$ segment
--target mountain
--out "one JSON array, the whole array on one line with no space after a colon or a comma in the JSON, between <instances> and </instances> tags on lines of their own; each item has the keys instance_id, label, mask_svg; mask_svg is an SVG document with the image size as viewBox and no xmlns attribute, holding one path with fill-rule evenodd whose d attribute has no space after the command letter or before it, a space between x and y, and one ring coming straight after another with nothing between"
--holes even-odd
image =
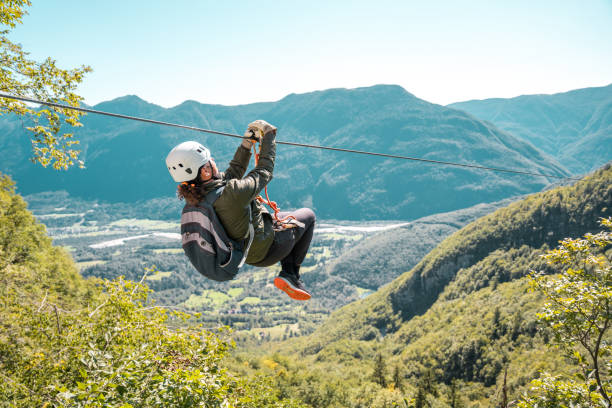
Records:
<instances>
[{"instance_id":1,"label":"mountain","mask_svg":"<svg viewBox=\"0 0 612 408\"><path fill-rule=\"evenodd\" d=\"M415 97L398 86L381 85L366 88L329 90L288 96L279 101L237 106L206 105L188 101L169 109L150 104L134 96L127 96L97 105L97 109L241 134L248 123L257 118L263 118L279 127L278 140L317 144L432 159L515 169L563 176L569 174L562 165L530 144L460 111L429 103ZM513 175L344 153L299 148L278 145L275 179L270 186L270 196L284 208L312 206L320 217L338 219L412 219L541 190L554 178ZM4 117L0 124L0 169L16 179L23 195L44 191L65 190L73 196L110 202L134 203L139 200L172 195L175 187L163 164L169 149L183 140L196 139L209 146L221 167L229 161L238 143L233 139L89 114L83 119L84 127L75 133L81 144L87 168L58 172L38 167L28 162L30 143L20 119Z\"/></svg>"},{"instance_id":2,"label":"mountain","mask_svg":"<svg viewBox=\"0 0 612 408\"><path fill-rule=\"evenodd\" d=\"M332 287L340 282L375 291L379 288L413 267L442 240L467 224L499 208L506 206L519 198L511 198L498 202L478 205L465 209L425 217L411 222L407 225L379 233L370 238L360 241L331 261L321 273L312 273L303 276L304 281L317 292L326 295ZM336 298L341 294L334 294Z\"/></svg>"},{"instance_id":3,"label":"mountain","mask_svg":"<svg viewBox=\"0 0 612 408\"><path fill-rule=\"evenodd\" d=\"M454 103L447 106L468 112L478 118L492 123L497 127L529 142L558 160L575 174L592 171L612 159L612 84L607 86L582 89L551 95L528 95L507 99L498 98Z\"/></svg>"},{"instance_id":4,"label":"mountain","mask_svg":"<svg viewBox=\"0 0 612 408\"><path fill-rule=\"evenodd\" d=\"M342 309L329 319L328 324L321 327L318 339L322 347L326 342L345 337L359 339L362 333L372 327L383 334L397 331L400 324L426 312L438 299L449 283L456 280L460 271L464 274L467 269L487 260L489 256L497 251L505 252L524 247L539 249L544 246L554 247L559 240L569 236L580 236L587 232L595 232L598 228L598 218L611 215L612 209L612 166L608 165L603 169L570 187L563 187L541 193L534 194L469 224L443 241L417 264L412 270L402 275L374 295ZM511 280L511 275L498 277L503 281ZM339 325L338 321L350 321L350 325ZM487 276L485 284L495 276ZM480 288L473 282L474 291Z\"/></svg>"},{"instance_id":5,"label":"mountain","mask_svg":"<svg viewBox=\"0 0 612 408\"><path fill-rule=\"evenodd\" d=\"M535 314L543 302L537 293L528 292L527 276L531 270L550 271L540 255L566 237L577 237L600 230L599 218L612 216L612 164L607 166L572 186L558 188L529 196L467 225L443 241L413 268L365 299L349 304L331 315L312 335L280 345L280 353L300 356L300 360L312 371L335 372L336 378L345 378L358 388L366 383L376 354L385 355L389 366L396 365L413 384L429 370L438 382L448 384L457 379L469 385L467 393L472 401L492 397L496 390L487 387L501 387L504 367L509 368L508 384L515 397L540 370L562 371L568 367L559 355L545 346L550 340L549 333L537 329ZM490 400L480 406L494 406Z\"/></svg>"}]
</instances>

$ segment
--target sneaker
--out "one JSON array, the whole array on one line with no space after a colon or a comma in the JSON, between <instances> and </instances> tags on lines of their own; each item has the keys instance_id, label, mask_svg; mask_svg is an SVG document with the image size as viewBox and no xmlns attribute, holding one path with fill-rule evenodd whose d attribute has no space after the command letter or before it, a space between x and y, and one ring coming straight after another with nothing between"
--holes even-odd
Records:
<instances>
[{"instance_id":1,"label":"sneaker","mask_svg":"<svg viewBox=\"0 0 612 408\"><path fill-rule=\"evenodd\" d=\"M279 275L274 280L274 285L279 289L285 292L290 297L295 300L307 300L311 298L311 294L307 291L303 283L299 278L299 274L298 276L281 271Z\"/></svg>"}]
</instances>

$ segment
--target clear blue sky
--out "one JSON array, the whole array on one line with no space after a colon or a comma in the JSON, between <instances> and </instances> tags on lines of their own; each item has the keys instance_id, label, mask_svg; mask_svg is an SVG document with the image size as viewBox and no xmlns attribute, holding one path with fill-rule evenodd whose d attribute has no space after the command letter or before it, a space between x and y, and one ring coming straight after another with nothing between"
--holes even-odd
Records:
<instances>
[{"instance_id":1,"label":"clear blue sky","mask_svg":"<svg viewBox=\"0 0 612 408\"><path fill-rule=\"evenodd\" d=\"M86 64L94 69L78 90L90 105L128 94L135 94L148 101L167 107L176 105L187 99L228 105L277 100L288 94L340 87L350 88L384 83L400 85L417 96L431 102L443 104L465 100L539 93L555 93L583 87L607 85L612 82L612 0L526 0L312 1L102 0L34 0L23 24L13 31L10 38L21 43L37 60L51 55L65 68Z\"/></svg>"}]
</instances>

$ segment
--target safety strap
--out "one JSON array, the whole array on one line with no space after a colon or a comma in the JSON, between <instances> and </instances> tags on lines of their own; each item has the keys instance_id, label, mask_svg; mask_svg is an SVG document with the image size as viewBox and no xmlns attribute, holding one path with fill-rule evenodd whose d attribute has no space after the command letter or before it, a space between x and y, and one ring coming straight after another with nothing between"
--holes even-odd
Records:
<instances>
[{"instance_id":1,"label":"safety strap","mask_svg":"<svg viewBox=\"0 0 612 408\"><path fill-rule=\"evenodd\" d=\"M242 267L245 261L254 238L255 232L254 234L254 229L252 219L252 211L250 203L248 206L249 218L249 236L247 245L243 252L244 254L242 259L239 265L238 264L238 268Z\"/></svg>"}]
</instances>

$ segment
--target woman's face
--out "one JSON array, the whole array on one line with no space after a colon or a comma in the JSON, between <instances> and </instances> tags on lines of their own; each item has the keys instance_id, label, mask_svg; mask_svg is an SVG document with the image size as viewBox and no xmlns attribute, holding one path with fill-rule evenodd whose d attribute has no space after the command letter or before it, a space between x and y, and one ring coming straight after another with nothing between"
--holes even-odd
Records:
<instances>
[{"instance_id":1,"label":"woman's face","mask_svg":"<svg viewBox=\"0 0 612 408\"><path fill-rule=\"evenodd\" d=\"M200 177L203 182L207 182L214 178L217 178L219 174L216 164L212 158L208 163L204 165L201 169Z\"/></svg>"}]
</instances>

